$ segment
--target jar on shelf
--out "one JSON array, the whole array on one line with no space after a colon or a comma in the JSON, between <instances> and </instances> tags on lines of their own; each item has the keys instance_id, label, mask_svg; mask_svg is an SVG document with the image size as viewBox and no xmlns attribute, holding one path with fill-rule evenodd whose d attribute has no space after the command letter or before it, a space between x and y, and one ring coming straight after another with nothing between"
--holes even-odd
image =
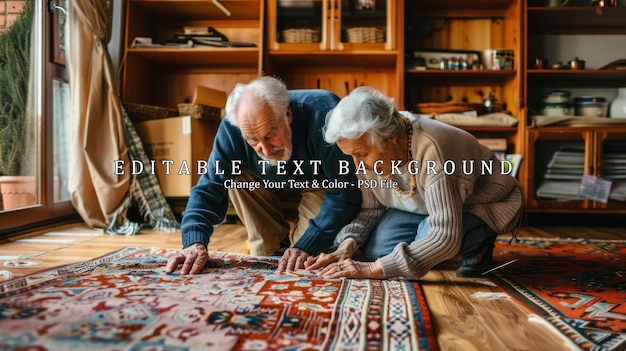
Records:
<instances>
[{"instance_id":1,"label":"jar on shelf","mask_svg":"<svg viewBox=\"0 0 626 351\"><path fill-rule=\"evenodd\" d=\"M621 87L623 88L618 88L618 94L616 98L611 102L610 111L610 117L617 118L626 118L626 87Z\"/></svg>"}]
</instances>

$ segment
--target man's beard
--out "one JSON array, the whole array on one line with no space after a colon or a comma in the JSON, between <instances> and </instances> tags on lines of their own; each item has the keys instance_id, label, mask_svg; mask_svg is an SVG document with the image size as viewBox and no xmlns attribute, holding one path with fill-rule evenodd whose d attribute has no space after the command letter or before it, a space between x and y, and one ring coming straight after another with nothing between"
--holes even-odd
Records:
<instances>
[{"instance_id":1,"label":"man's beard","mask_svg":"<svg viewBox=\"0 0 626 351\"><path fill-rule=\"evenodd\" d=\"M279 158L269 158L257 152L258 156L267 161L272 165L275 166L277 165L278 161L287 161L291 158L292 152L293 150L291 146L289 147L284 147L282 148L283 154L283 156Z\"/></svg>"}]
</instances>

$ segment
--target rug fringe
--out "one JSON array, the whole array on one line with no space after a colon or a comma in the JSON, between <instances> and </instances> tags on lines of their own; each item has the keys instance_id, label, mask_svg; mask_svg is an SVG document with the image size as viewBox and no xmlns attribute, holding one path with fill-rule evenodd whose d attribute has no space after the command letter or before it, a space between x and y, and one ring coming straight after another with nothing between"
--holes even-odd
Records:
<instances>
[{"instance_id":1,"label":"rug fringe","mask_svg":"<svg viewBox=\"0 0 626 351\"><path fill-rule=\"evenodd\" d=\"M565 346L569 350L581 350L580 347L565 335L561 333L561 331L554 325L550 323L544 318L538 315L534 314L529 314L528 319L531 323L532 322L539 324L543 327L553 330L555 335L557 335L560 339L564 341Z\"/></svg>"}]
</instances>

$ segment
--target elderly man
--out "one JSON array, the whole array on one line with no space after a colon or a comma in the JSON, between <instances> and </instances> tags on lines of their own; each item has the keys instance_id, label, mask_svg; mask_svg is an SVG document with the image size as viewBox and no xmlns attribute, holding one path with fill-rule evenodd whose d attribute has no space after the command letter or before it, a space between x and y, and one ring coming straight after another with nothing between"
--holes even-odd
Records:
<instances>
[{"instance_id":1,"label":"elderly man","mask_svg":"<svg viewBox=\"0 0 626 351\"><path fill-rule=\"evenodd\" d=\"M325 90L288 90L279 79L263 76L247 84L238 84L227 99L225 120L219 127L206 172L192 189L182 220L183 251L170 258L165 271L170 274L182 263L181 274L199 273L210 259L207 248L214 226L223 222L230 199L247 230L252 255L280 255L281 244L288 238L293 246L284 251L280 270L302 268L306 259L330 248L338 231L349 222L360 207L362 195L357 187L353 161L334 145L324 142L322 131L326 115L340 101L337 96ZM299 219L291 231L280 201L295 194L301 199L298 207Z\"/></svg>"}]
</instances>

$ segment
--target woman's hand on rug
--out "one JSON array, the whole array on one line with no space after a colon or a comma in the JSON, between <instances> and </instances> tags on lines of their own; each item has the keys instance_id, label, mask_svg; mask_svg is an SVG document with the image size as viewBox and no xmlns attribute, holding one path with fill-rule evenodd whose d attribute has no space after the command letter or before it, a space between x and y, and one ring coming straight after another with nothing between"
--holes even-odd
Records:
<instances>
[{"instance_id":1,"label":"woman's hand on rug","mask_svg":"<svg viewBox=\"0 0 626 351\"><path fill-rule=\"evenodd\" d=\"M166 266L164 272L168 274L174 272L181 263L182 267L180 273L181 275L201 273L201 271L209 260L209 256L207 248L201 243L196 243L174 254L170 257Z\"/></svg>"},{"instance_id":2,"label":"woman's hand on rug","mask_svg":"<svg viewBox=\"0 0 626 351\"><path fill-rule=\"evenodd\" d=\"M378 262L365 262L355 261L351 259L345 259L333 264L328 265L318 272L318 276L326 278L339 278L344 277L348 278L371 279L381 279L385 277L382 267Z\"/></svg>"},{"instance_id":3,"label":"woman's hand on rug","mask_svg":"<svg viewBox=\"0 0 626 351\"><path fill-rule=\"evenodd\" d=\"M314 270L322 268L334 262L352 258L355 251L355 244L353 240L346 240L334 251L327 254L322 252L319 256L313 257L309 257L305 263L306 269L309 270Z\"/></svg>"},{"instance_id":4,"label":"woman's hand on rug","mask_svg":"<svg viewBox=\"0 0 626 351\"><path fill-rule=\"evenodd\" d=\"M287 248L279 262L278 269L279 273L288 270L305 269L305 263L311 255L304 251L296 248Z\"/></svg>"}]
</instances>

